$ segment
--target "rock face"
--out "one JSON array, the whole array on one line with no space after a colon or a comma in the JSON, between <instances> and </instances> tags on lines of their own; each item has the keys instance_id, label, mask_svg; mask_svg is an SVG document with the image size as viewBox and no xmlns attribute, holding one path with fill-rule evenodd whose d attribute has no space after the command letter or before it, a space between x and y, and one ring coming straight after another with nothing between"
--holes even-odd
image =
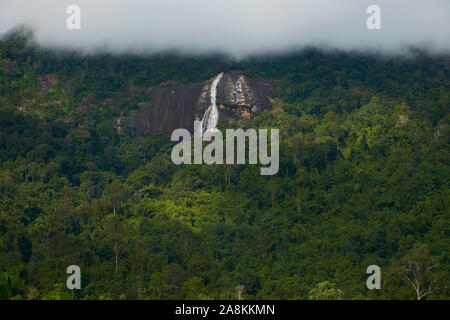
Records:
<instances>
[{"instance_id":1,"label":"rock face","mask_svg":"<svg viewBox=\"0 0 450 320\"><path fill-rule=\"evenodd\" d=\"M200 112L198 104L200 96L202 92L202 86L194 86L192 87L158 88L151 88L148 93L149 99L148 103L142 106L136 116L136 125L138 129L148 132L158 134L169 134L178 128L185 128L191 131L193 130L194 115Z\"/></svg>"},{"instance_id":2,"label":"rock face","mask_svg":"<svg viewBox=\"0 0 450 320\"><path fill-rule=\"evenodd\" d=\"M222 116L233 119L238 119L255 116L270 105L271 101L269 97L272 91L272 86L268 83L262 83L246 77L242 72L235 71L225 74L221 82L218 87L217 98L217 103Z\"/></svg>"},{"instance_id":3,"label":"rock face","mask_svg":"<svg viewBox=\"0 0 450 320\"><path fill-rule=\"evenodd\" d=\"M136 116L136 125L140 130L153 133L171 134L176 128L185 128L193 132L194 120L201 120L205 112L209 107L211 103L211 87L215 77L201 84L192 86L161 88L153 88L148 91L149 101L141 107ZM272 87L270 83L261 82L247 77L240 71L231 71L223 75L217 86L217 106L219 110L219 118L226 118L232 121L256 115L271 105L270 95L272 91Z\"/></svg>"}]
</instances>

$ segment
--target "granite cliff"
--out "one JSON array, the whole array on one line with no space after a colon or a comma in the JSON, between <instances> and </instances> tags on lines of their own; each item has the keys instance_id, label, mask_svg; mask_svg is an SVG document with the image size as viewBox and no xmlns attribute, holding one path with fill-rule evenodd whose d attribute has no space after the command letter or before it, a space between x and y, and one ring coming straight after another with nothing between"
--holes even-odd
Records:
<instances>
[{"instance_id":1,"label":"granite cliff","mask_svg":"<svg viewBox=\"0 0 450 320\"><path fill-rule=\"evenodd\" d=\"M140 130L153 133L171 134L176 128L186 128L192 132L195 119L200 121L211 104L211 88L215 77L198 85L174 87L152 88L148 90L148 103L143 104L136 116L136 125ZM217 85L217 93L216 100L220 118L225 118L231 121L254 116L271 105L270 95L273 87L268 83L249 78L242 71L231 71L224 73Z\"/></svg>"}]
</instances>

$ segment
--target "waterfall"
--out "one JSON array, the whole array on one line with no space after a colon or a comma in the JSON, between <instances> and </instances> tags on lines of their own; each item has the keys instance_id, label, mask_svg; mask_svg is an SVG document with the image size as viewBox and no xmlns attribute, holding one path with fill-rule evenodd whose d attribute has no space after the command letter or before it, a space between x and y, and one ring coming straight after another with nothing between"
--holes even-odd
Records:
<instances>
[{"instance_id":1,"label":"waterfall","mask_svg":"<svg viewBox=\"0 0 450 320\"><path fill-rule=\"evenodd\" d=\"M217 130L216 126L217 126L219 115L218 109L216 104L217 90L217 86L223 76L223 73L219 73L214 79L211 86L210 96L211 98L211 103L209 107L204 114L202 119L201 124L198 129L202 131L202 133L209 132L213 132Z\"/></svg>"}]
</instances>

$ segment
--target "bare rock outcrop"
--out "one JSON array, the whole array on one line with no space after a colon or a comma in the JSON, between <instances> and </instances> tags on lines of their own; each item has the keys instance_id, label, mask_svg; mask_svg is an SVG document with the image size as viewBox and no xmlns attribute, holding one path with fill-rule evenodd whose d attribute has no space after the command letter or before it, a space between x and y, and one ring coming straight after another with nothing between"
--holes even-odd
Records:
<instances>
[{"instance_id":1,"label":"bare rock outcrop","mask_svg":"<svg viewBox=\"0 0 450 320\"><path fill-rule=\"evenodd\" d=\"M185 128L193 132L193 120L201 120L203 115L211 103L211 89L213 78L201 84L189 86L157 88L153 88L148 91L148 103L143 104L136 116L135 121L137 127L146 132L166 134L171 134L174 129L181 128ZM253 117L269 106L271 102L270 97L272 90L271 84L259 81L246 77L242 71L232 71L224 74L217 86L217 105L219 109L219 118L226 118L232 121L247 117Z\"/></svg>"}]
</instances>

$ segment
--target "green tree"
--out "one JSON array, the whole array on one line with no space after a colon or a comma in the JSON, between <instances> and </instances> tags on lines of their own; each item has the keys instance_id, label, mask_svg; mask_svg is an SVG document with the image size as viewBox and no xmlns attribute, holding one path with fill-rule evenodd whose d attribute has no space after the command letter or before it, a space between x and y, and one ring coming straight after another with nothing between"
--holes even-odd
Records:
<instances>
[{"instance_id":1,"label":"green tree","mask_svg":"<svg viewBox=\"0 0 450 320\"><path fill-rule=\"evenodd\" d=\"M119 247L125 233L122 224L121 218L117 215L112 215L106 216L105 221L105 226L106 240L113 244L114 248L115 258L115 272L117 275L118 269L118 265Z\"/></svg>"},{"instance_id":2,"label":"green tree","mask_svg":"<svg viewBox=\"0 0 450 320\"><path fill-rule=\"evenodd\" d=\"M12 281L11 277L5 272L4 272L0 274L0 300L9 300L11 299Z\"/></svg>"},{"instance_id":3,"label":"green tree","mask_svg":"<svg viewBox=\"0 0 450 320\"><path fill-rule=\"evenodd\" d=\"M128 196L128 191L125 185L119 181L115 180L106 186L103 192L103 196L108 202L112 208L113 210L113 215L116 215L116 209L119 205L123 208L124 202Z\"/></svg>"},{"instance_id":4,"label":"green tree","mask_svg":"<svg viewBox=\"0 0 450 320\"><path fill-rule=\"evenodd\" d=\"M314 288L309 292L309 300L342 300L344 295L343 291L337 288L335 284L329 281L325 281L320 283Z\"/></svg>"}]
</instances>

